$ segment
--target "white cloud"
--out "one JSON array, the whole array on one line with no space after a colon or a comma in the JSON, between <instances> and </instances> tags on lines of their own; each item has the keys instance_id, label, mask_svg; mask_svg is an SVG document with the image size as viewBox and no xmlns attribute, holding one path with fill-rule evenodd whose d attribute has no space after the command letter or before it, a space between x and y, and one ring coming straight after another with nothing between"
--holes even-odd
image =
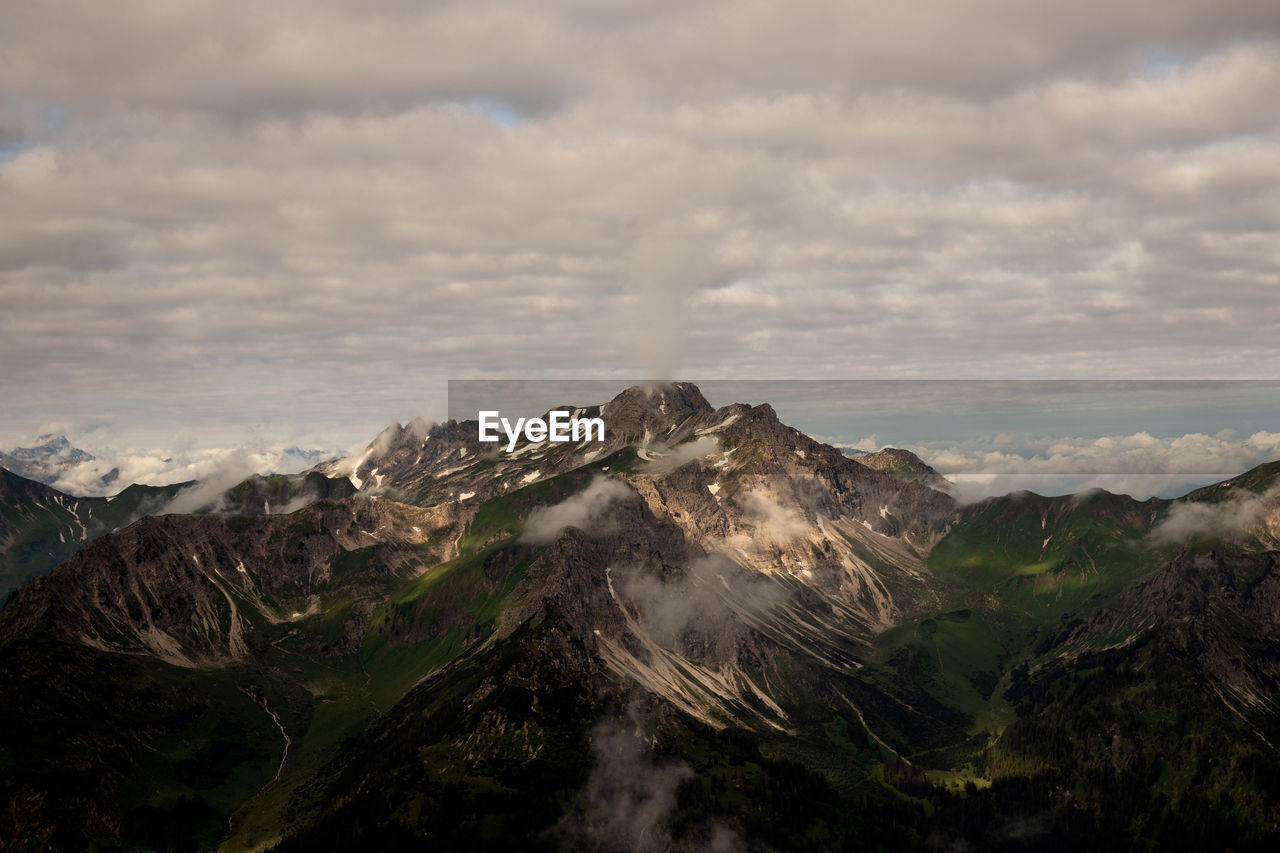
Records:
<instances>
[{"instance_id":1,"label":"white cloud","mask_svg":"<svg viewBox=\"0 0 1280 853\"><path fill-rule=\"evenodd\" d=\"M804 518L789 507L783 507L763 492L741 492L735 498L756 525L756 534L780 542L786 542L806 534L810 529Z\"/></svg>"},{"instance_id":2,"label":"white cloud","mask_svg":"<svg viewBox=\"0 0 1280 853\"><path fill-rule=\"evenodd\" d=\"M663 474L671 472L696 459L701 459L718 452L720 445L719 438L709 435L671 447L661 445L651 446L647 452L652 458L643 468L646 473Z\"/></svg>"},{"instance_id":3,"label":"white cloud","mask_svg":"<svg viewBox=\"0 0 1280 853\"><path fill-rule=\"evenodd\" d=\"M597 477L583 490L560 503L549 507L535 507L528 516L520 541L536 544L543 544L554 539L569 526L593 532L597 531L610 507L620 501L631 499L634 495L630 488L620 481Z\"/></svg>"},{"instance_id":4,"label":"white cloud","mask_svg":"<svg viewBox=\"0 0 1280 853\"><path fill-rule=\"evenodd\" d=\"M94 449L94 459L66 469L51 485L58 490L77 496L103 496L117 493L130 484L165 485L190 481L200 481L196 485L178 495L168 512L188 512L196 510L220 497L222 492L254 474L292 474L306 469L322 461L327 454L322 451L307 451L294 448L240 446L235 448L167 451L163 450L109 449ZM104 483L102 478L114 470L119 473Z\"/></svg>"},{"instance_id":5,"label":"white cloud","mask_svg":"<svg viewBox=\"0 0 1280 853\"><path fill-rule=\"evenodd\" d=\"M1259 465L1280 458L1280 434L1261 430L1243 438L1228 429L1213 435L1194 433L1171 437L1155 437L1146 432L1098 437L1047 437L1019 440L1008 436L957 443L930 443L908 447L924 461L957 484L957 497L972 499L1021 489L1059 495L1098 487L1143 498L1153 495L1169 497L1234 476Z\"/></svg>"},{"instance_id":6,"label":"white cloud","mask_svg":"<svg viewBox=\"0 0 1280 853\"><path fill-rule=\"evenodd\" d=\"M1168 515L1150 534L1154 544L1173 544L1204 534L1237 534L1258 527L1265 520L1269 520L1273 536L1280 523L1280 517L1276 512L1276 502L1280 495L1280 485L1260 494L1234 489L1226 498L1214 503L1200 502L1180 503L1173 506Z\"/></svg>"}]
</instances>

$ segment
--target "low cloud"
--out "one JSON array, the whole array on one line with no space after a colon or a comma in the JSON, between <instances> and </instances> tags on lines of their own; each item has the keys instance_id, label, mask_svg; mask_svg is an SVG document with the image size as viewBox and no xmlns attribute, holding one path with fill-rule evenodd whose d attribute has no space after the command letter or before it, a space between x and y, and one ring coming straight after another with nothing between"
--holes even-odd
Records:
<instances>
[{"instance_id":1,"label":"low cloud","mask_svg":"<svg viewBox=\"0 0 1280 853\"><path fill-rule=\"evenodd\" d=\"M224 504L226 491L255 474L253 461L246 451L237 449L215 458L213 470L198 482L180 491L162 509L167 514L181 514L218 509Z\"/></svg>"},{"instance_id":2,"label":"low cloud","mask_svg":"<svg viewBox=\"0 0 1280 853\"><path fill-rule=\"evenodd\" d=\"M240 479L228 484L226 488L254 474L291 474L300 472L336 455L333 451L292 447L243 445L238 447L184 450L91 448L93 458L73 465L59 466L50 476L38 478L60 491L80 497L110 496L135 483L158 486L189 481L223 482L229 477L241 474ZM194 488L188 491L195 497Z\"/></svg>"},{"instance_id":3,"label":"low cloud","mask_svg":"<svg viewBox=\"0 0 1280 853\"><path fill-rule=\"evenodd\" d=\"M874 435L859 439L853 442L832 442L833 446L843 451L855 451L867 453L873 453L885 446L879 441L878 436Z\"/></svg>"},{"instance_id":4,"label":"low cloud","mask_svg":"<svg viewBox=\"0 0 1280 853\"><path fill-rule=\"evenodd\" d=\"M651 448L647 451L653 458L644 468L645 472L659 475L671 472L693 460L702 458L719 452L720 446L719 439L714 436L704 436L693 441L666 448Z\"/></svg>"},{"instance_id":5,"label":"low cloud","mask_svg":"<svg viewBox=\"0 0 1280 853\"><path fill-rule=\"evenodd\" d=\"M1239 534L1264 525L1270 528L1280 525L1280 519L1276 518L1277 502L1280 498L1280 486L1275 486L1260 494L1234 489L1227 498L1215 503L1195 502L1178 503L1172 507L1169 514L1150 534L1151 541L1158 545L1176 544L1205 534Z\"/></svg>"},{"instance_id":6,"label":"low cloud","mask_svg":"<svg viewBox=\"0 0 1280 853\"><path fill-rule=\"evenodd\" d=\"M934 442L906 446L957 486L953 493L963 501L1025 489L1044 494L1065 494L1098 488L1142 498L1153 496L1174 497L1198 487L1226 479L1280 457L1280 433L1259 431L1242 438L1229 429L1214 434L1194 433L1169 437L1156 437L1147 432L1099 437L1049 437L1021 439L1006 435L960 443Z\"/></svg>"},{"instance_id":7,"label":"low cloud","mask_svg":"<svg viewBox=\"0 0 1280 853\"><path fill-rule=\"evenodd\" d=\"M532 544L544 544L553 540L568 527L576 527L590 532L597 529L609 508L618 502L632 497L634 493L622 482L597 476L587 488L555 506L535 508L528 517L520 541Z\"/></svg>"},{"instance_id":8,"label":"low cloud","mask_svg":"<svg viewBox=\"0 0 1280 853\"><path fill-rule=\"evenodd\" d=\"M761 492L746 492L736 496L735 500L744 508L755 524L757 533L779 542L785 542L804 535L808 532L809 526L803 517L791 509L783 507Z\"/></svg>"},{"instance_id":9,"label":"low cloud","mask_svg":"<svg viewBox=\"0 0 1280 853\"><path fill-rule=\"evenodd\" d=\"M643 738L634 707L629 713L625 724L602 721L593 728L591 737L596 763L581 794L581 814L563 820L554 833L573 843L576 848L621 853L656 853L673 849L697 849L713 853L734 853L745 849L740 835L719 823L703 824L683 839L673 842L672 824L678 807L677 796L680 785L695 775L684 761L658 757Z\"/></svg>"},{"instance_id":10,"label":"low cloud","mask_svg":"<svg viewBox=\"0 0 1280 853\"><path fill-rule=\"evenodd\" d=\"M601 722L591 733L597 761L584 790L585 815L575 834L592 849L627 851L633 853L668 850L671 839L670 822L676 807L676 793L680 784L694 775L684 762L658 760L644 742L634 732Z\"/></svg>"},{"instance_id":11,"label":"low cloud","mask_svg":"<svg viewBox=\"0 0 1280 853\"><path fill-rule=\"evenodd\" d=\"M409 443L420 443L428 436L433 425L431 421L419 417L415 417L402 426L399 422L394 422L385 427L372 442L357 444L325 470L330 476L347 477L358 487L364 486L365 482L357 475L358 470L366 461L379 459L397 447Z\"/></svg>"},{"instance_id":12,"label":"low cloud","mask_svg":"<svg viewBox=\"0 0 1280 853\"><path fill-rule=\"evenodd\" d=\"M666 578L638 572L620 583L624 597L635 608L641 621L659 643L669 648L675 648L689 631L696 630L719 636L740 620L740 612L756 613L768 610L786 599L789 593L766 576L743 569L727 557L717 554L692 562L683 575Z\"/></svg>"}]
</instances>

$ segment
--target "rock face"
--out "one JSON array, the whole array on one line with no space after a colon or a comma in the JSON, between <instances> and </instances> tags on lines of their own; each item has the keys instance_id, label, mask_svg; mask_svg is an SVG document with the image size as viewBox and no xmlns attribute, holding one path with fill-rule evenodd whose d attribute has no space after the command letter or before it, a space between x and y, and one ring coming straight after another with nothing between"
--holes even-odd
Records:
<instances>
[{"instance_id":1,"label":"rock face","mask_svg":"<svg viewBox=\"0 0 1280 853\"><path fill-rule=\"evenodd\" d=\"M874 453L861 454L855 457L858 462L865 466L890 473L900 479L913 480L940 491L949 491L950 483L936 471L911 452L900 448L886 447Z\"/></svg>"},{"instance_id":2,"label":"rock face","mask_svg":"<svg viewBox=\"0 0 1280 853\"><path fill-rule=\"evenodd\" d=\"M693 385L631 389L578 415L605 419L605 442L518 444L512 452L478 441L475 422L394 426L356 458L309 474L325 496L288 515L253 513L259 503L288 503L292 486L263 479L241 484L228 513L145 518L86 546L53 572L22 587L0 613L0 790L0 834L9 849L101 847L240 849L477 844L563 849L601 841L614 818L675 850L739 841L745 846L1009 847L1008 814L1035 814L1020 838L1030 846L1050 835L1076 847L1106 836L1134 841L1214 837L1261 843L1280 814L1277 708L1280 566L1271 531L1273 474L1263 469L1187 501L1222 501L1244 491L1265 502L1246 527L1169 539L1176 504L1101 494L1063 498L1014 495L963 507L929 484L929 470L904 450L853 459L781 423L770 405L711 407ZM65 499L35 483L4 481L14 505L64 508ZM963 798L926 778L975 781Z\"/></svg>"},{"instance_id":3,"label":"rock face","mask_svg":"<svg viewBox=\"0 0 1280 853\"><path fill-rule=\"evenodd\" d=\"M89 542L121 528L164 503L184 484L168 487L131 486L114 498L78 498L0 468L0 595L6 595L28 580L47 573L70 557Z\"/></svg>"},{"instance_id":4,"label":"rock face","mask_svg":"<svg viewBox=\"0 0 1280 853\"><path fill-rule=\"evenodd\" d=\"M224 492L208 494L203 507L190 506L189 499L174 505L175 498L197 485L191 482L160 486L131 485L109 498L72 496L0 468L0 595L6 595L25 582L47 573L99 537L121 530L138 519L167 513L184 502L193 510L250 515L292 512L318 500L351 497L357 491L346 478L334 479L315 471L289 476L253 476Z\"/></svg>"}]
</instances>

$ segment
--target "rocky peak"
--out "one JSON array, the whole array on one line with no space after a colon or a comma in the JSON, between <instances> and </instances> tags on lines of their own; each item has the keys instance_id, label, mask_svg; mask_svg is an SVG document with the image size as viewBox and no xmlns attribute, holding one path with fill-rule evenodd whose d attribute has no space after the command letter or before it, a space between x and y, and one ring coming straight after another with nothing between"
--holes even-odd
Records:
<instances>
[{"instance_id":1,"label":"rocky peak","mask_svg":"<svg viewBox=\"0 0 1280 853\"><path fill-rule=\"evenodd\" d=\"M601 413L608 425L610 435L619 438L643 440L644 434L656 435L665 433L692 417L709 414L715 411L696 386L686 382L648 386L634 386L622 392L601 408Z\"/></svg>"},{"instance_id":2,"label":"rocky peak","mask_svg":"<svg viewBox=\"0 0 1280 853\"><path fill-rule=\"evenodd\" d=\"M886 447L876 452L863 454L853 457L862 465L892 474L904 480L920 482L932 488L948 491L951 485L948 481L911 451L892 447Z\"/></svg>"},{"instance_id":3,"label":"rocky peak","mask_svg":"<svg viewBox=\"0 0 1280 853\"><path fill-rule=\"evenodd\" d=\"M62 472L96 458L90 454L73 446L65 436L49 434L38 437L36 446L14 448L7 452L0 451L0 465L24 477L48 484L54 482Z\"/></svg>"}]
</instances>

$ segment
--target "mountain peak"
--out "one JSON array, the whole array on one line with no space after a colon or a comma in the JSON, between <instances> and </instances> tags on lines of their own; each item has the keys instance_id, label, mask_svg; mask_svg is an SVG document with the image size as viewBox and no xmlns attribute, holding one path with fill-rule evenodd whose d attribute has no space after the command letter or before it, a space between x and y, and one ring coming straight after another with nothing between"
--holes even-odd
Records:
<instances>
[{"instance_id":1,"label":"mountain peak","mask_svg":"<svg viewBox=\"0 0 1280 853\"><path fill-rule=\"evenodd\" d=\"M946 479L912 452L901 448L886 447L874 453L861 454L853 458L862 465L893 474L901 479L916 481L933 488L948 492L951 485Z\"/></svg>"},{"instance_id":2,"label":"mountain peak","mask_svg":"<svg viewBox=\"0 0 1280 853\"><path fill-rule=\"evenodd\" d=\"M26 478L46 484L55 483L63 473L76 466L94 460L94 456L79 448L74 447L64 435L46 434L38 437L33 447L16 447L8 451L0 451L0 465Z\"/></svg>"},{"instance_id":3,"label":"mountain peak","mask_svg":"<svg viewBox=\"0 0 1280 853\"><path fill-rule=\"evenodd\" d=\"M634 386L623 391L601 408L602 415L606 417L612 433L620 437L640 438L646 433L657 434L694 416L712 413L714 409L694 383L673 382Z\"/></svg>"}]
</instances>

